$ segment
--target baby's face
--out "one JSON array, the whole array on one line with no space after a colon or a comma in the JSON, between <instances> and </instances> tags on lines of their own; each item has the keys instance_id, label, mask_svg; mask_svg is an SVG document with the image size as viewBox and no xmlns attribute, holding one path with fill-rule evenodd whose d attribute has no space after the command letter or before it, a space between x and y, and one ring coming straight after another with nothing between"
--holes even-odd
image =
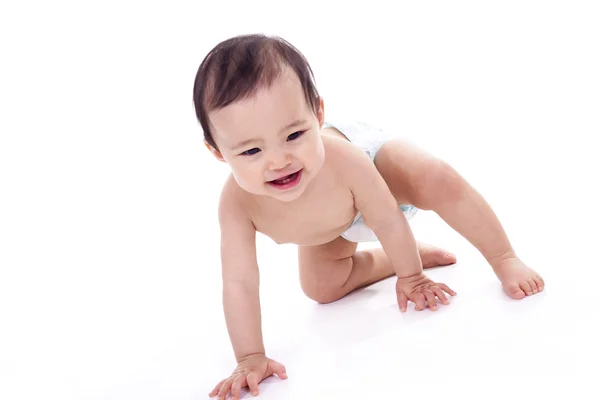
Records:
<instances>
[{"instance_id":1,"label":"baby's face","mask_svg":"<svg viewBox=\"0 0 600 400\"><path fill-rule=\"evenodd\" d=\"M213 137L220 151L211 150L217 157L228 163L237 182L242 188L253 194L270 196L282 201L293 201L300 196L322 167L324 160L324 153L320 130L323 123L323 103L321 102L317 116L308 106L299 80L293 71L287 70L267 89L262 89L254 96L248 99L236 102L210 114L210 120L213 127Z\"/></svg>"}]
</instances>

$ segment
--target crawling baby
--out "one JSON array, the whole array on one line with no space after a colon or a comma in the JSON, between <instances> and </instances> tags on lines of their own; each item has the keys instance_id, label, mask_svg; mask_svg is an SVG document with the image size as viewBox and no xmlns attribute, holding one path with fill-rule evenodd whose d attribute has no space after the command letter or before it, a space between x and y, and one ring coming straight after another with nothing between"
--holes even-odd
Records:
<instances>
[{"instance_id":1,"label":"crawling baby","mask_svg":"<svg viewBox=\"0 0 600 400\"><path fill-rule=\"evenodd\" d=\"M319 95L309 63L297 49L281 38L263 35L242 35L220 42L203 60L196 75L193 97L197 116L203 130L206 146L217 160L227 163L232 172L223 187L218 210L220 226L224 310L227 327L238 365L230 376L217 384L210 396L239 398L243 386L257 396L260 381L274 374L283 379L287 378L284 366L266 356L262 338L259 293L259 272L255 243L256 231L279 243L297 244L301 287L308 297L319 303L333 302L362 287L395 275L397 303L401 312L407 311L408 301L415 303L415 310L436 309L456 293L444 283L430 281L423 268L456 263L454 255L435 247L417 243L407 221L418 210L432 210L480 251L494 271L508 296L518 300L543 290L544 280L518 258L494 212L480 194L447 163L373 126L356 122L325 122L324 99ZM381 248L357 251L358 242L378 240Z\"/></svg>"}]
</instances>

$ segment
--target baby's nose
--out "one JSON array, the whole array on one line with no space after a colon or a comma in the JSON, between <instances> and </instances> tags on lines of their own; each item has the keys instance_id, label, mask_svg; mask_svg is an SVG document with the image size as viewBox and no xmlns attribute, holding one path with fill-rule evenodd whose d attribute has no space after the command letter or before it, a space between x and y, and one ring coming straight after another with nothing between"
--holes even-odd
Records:
<instances>
[{"instance_id":1,"label":"baby's nose","mask_svg":"<svg viewBox=\"0 0 600 400\"><path fill-rule=\"evenodd\" d=\"M280 153L278 154L274 154L270 159L268 166L269 170L279 170L283 169L292 163L292 158L290 154L286 154Z\"/></svg>"}]
</instances>

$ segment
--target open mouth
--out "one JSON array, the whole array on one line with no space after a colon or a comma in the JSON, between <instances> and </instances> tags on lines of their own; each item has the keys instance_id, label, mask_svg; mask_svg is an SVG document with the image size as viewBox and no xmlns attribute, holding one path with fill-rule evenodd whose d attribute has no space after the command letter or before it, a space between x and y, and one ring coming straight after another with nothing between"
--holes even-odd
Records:
<instances>
[{"instance_id":1,"label":"open mouth","mask_svg":"<svg viewBox=\"0 0 600 400\"><path fill-rule=\"evenodd\" d=\"M301 170L294 173L279 179L268 182L270 185L279 189L287 189L296 186L300 179L303 170Z\"/></svg>"}]
</instances>

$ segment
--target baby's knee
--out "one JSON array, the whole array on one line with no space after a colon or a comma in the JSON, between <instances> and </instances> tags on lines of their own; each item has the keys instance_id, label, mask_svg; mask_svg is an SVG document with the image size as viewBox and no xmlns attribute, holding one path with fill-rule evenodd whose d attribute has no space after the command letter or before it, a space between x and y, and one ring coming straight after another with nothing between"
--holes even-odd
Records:
<instances>
[{"instance_id":1,"label":"baby's knee","mask_svg":"<svg viewBox=\"0 0 600 400\"><path fill-rule=\"evenodd\" d=\"M340 299L342 296L331 291L318 291L310 290L308 291L303 289L306 296L312 300L320 304L327 304L332 303Z\"/></svg>"},{"instance_id":2,"label":"baby's knee","mask_svg":"<svg viewBox=\"0 0 600 400\"><path fill-rule=\"evenodd\" d=\"M317 303L324 304L335 302L344 296L342 285L337 278L330 273L332 265L313 265L308 268L303 268L300 265L300 284L303 291L306 296Z\"/></svg>"}]
</instances>

